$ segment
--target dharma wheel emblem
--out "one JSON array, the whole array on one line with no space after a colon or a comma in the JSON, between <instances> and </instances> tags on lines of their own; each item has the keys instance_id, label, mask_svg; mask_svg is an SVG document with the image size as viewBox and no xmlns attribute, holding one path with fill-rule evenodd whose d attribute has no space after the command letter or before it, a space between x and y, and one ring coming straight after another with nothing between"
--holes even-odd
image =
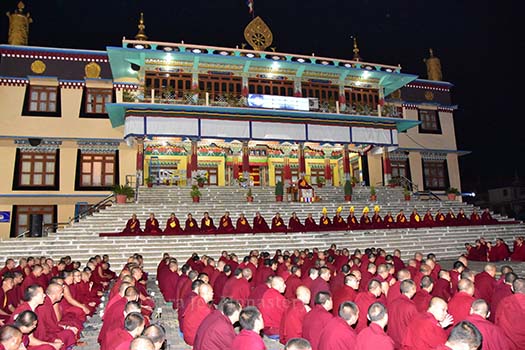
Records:
<instances>
[{"instance_id":1,"label":"dharma wheel emblem","mask_svg":"<svg viewBox=\"0 0 525 350\"><path fill-rule=\"evenodd\" d=\"M264 21L259 17L255 17L246 27L244 33L245 38L250 45L257 51L263 51L272 44L273 40L273 35L270 29Z\"/></svg>"}]
</instances>

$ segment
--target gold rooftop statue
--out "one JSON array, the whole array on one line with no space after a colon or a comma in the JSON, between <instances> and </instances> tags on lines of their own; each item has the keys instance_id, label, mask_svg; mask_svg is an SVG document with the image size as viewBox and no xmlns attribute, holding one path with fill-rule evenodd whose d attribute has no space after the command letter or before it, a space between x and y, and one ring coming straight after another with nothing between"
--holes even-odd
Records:
<instances>
[{"instance_id":1,"label":"gold rooftop statue","mask_svg":"<svg viewBox=\"0 0 525 350\"><path fill-rule=\"evenodd\" d=\"M25 5L21 0L18 4L17 9L14 13L6 12L7 17L8 15L9 21L8 44L13 45L24 45L24 46L28 44L29 26L33 21L29 13L24 13Z\"/></svg>"},{"instance_id":2,"label":"gold rooftop statue","mask_svg":"<svg viewBox=\"0 0 525 350\"><path fill-rule=\"evenodd\" d=\"M355 61L359 61L361 60L361 56L359 54L360 50L359 50L357 42L357 38L355 37L353 37L353 54L354 52L353 60Z\"/></svg>"},{"instance_id":3,"label":"gold rooftop statue","mask_svg":"<svg viewBox=\"0 0 525 350\"><path fill-rule=\"evenodd\" d=\"M135 36L135 39L138 40L142 41L146 41L148 40L148 36L146 35L145 30L144 17L142 12L141 11L138 27L139 31L138 32Z\"/></svg>"},{"instance_id":4,"label":"gold rooftop statue","mask_svg":"<svg viewBox=\"0 0 525 350\"><path fill-rule=\"evenodd\" d=\"M425 63L427 68L427 79L430 80L438 81L442 81L443 78L441 65L440 60L439 58L435 57L434 56L433 50L431 47L429 50L430 57L424 60Z\"/></svg>"}]
</instances>

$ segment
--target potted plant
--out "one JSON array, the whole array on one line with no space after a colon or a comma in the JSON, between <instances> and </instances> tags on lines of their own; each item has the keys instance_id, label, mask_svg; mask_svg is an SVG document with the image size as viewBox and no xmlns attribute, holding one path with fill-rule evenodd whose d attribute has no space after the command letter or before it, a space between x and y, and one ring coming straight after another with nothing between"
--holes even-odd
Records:
<instances>
[{"instance_id":1,"label":"potted plant","mask_svg":"<svg viewBox=\"0 0 525 350\"><path fill-rule=\"evenodd\" d=\"M351 179L352 187L355 187L358 182L358 180L354 175Z\"/></svg>"},{"instance_id":2,"label":"potted plant","mask_svg":"<svg viewBox=\"0 0 525 350\"><path fill-rule=\"evenodd\" d=\"M448 200L456 200L456 198L460 193L458 189L453 187L451 187L446 190L446 191L448 198Z\"/></svg>"},{"instance_id":3,"label":"potted plant","mask_svg":"<svg viewBox=\"0 0 525 350\"><path fill-rule=\"evenodd\" d=\"M392 188L396 188L395 187L400 185L400 181L399 177L394 177L389 180L388 186Z\"/></svg>"},{"instance_id":4,"label":"potted plant","mask_svg":"<svg viewBox=\"0 0 525 350\"><path fill-rule=\"evenodd\" d=\"M133 189L133 188L128 185L115 185L112 189L113 192L115 196L117 204L125 204L127 200L133 198L135 193Z\"/></svg>"},{"instance_id":5,"label":"potted plant","mask_svg":"<svg viewBox=\"0 0 525 350\"><path fill-rule=\"evenodd\" d=\"M190 195L191 196L194 203L196 203L200 202L201 193L198 186L197 185L193 185L191 190Z\"/></svg>"},{"instance_id":6,"label":"potted plant","mask_svg":"<svg viewBox=\"0 0 525 350\"><path fill-rule=\"evenodd\" d=\"M345 201L349 202L352 198L353 189L352 184L350 180L346 180L344 186L344 193Z\"/></svg>"},{"instance_id":7,"label":"potted plant","mask_svg":"<svg viewBox=\"0 0 525 350\"><path fill-rule=\"evenodd\" d=\"M145 180L146 183L148 188L151 188L153 186L153 182L152 178L148 177Z\"/></svg>"},{"instance_id":8,"label":"potted plant","mask_svg":"<svg viewBox=\"0 0 525 350\"><path fill-rule=\"evenodd\" d=\"M370 201L375 202L377 199L377 195L376 190L374 186L370 186Z\"/></svg>"},{"instance_id":9,"label":"potted plant","mask_svg":"<svg viewBox=\"0 0 525 350\"><path fill-rule=\"evenodd\" d=\"M317 178L317 186L320 188L322 188L326 182L325 178L322 176L321 176Z\"/></svg>"},{"instance_id":10,"label":"potted plant","mask_svg":"<svg viewBox=\"0 0 525 350\"><path fill-rule=\"evenodd\" d=\"M202 188L207 181L207 174L206 172L198 171L194 178L195 182L197 183L198 187Z\"/></svg>"},{"instance_id":11,"label":"potted plant","mask_svg":"<svg viewBox=\"0 0 525 350\"><path fill-rule=\"evenodd\" d=\"M283 200L284 190L284 186L281 180L276 183L275 190L276 202L282 202Z\"/></svg>"},{"instance_id":12,"label":"potted plant","mask_svg":"<svg viewBox=\"0 0 525 350\"><path fill-rule=\"evenodd\" d=\"M251 187L250 187L247 192L246 196L247 200L247 202L253 202L253 196Z\"/></svg>"},{"instance_id":13,"label":"potted plant","mask_svg":"<svg viewBox=\"0 0 525 350\"><path fill-rule=\"evenodd\" d=\"M404 195L405 201L410 201L411 197L411 193L408 187L405 187L404 190Z\"/></svg>"}]
</instances>

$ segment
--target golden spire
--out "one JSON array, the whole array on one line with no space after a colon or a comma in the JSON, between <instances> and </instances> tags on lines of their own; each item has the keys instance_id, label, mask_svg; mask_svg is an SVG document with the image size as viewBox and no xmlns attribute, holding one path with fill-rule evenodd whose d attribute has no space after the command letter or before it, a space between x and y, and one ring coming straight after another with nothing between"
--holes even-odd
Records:
<instances>
[{"instance_id":1,"label":"golden spire","mask_svg":"<svg viewBox=\"0 0 525 350\"><path fill-rule=\"evenodd\" d=\"M359 54L360 51L358 47L357 41L357 37L353 37L353 54L354 52L353 60L358 61L362 60L361 59L361 56Z\"/></svg>"},{"instance_id":2,"label":"golden spire","mask_svg":"<svg viewBox=\"0 0 525 350\"><path fill-rule=\"evenodd\" d=\"M21 1L17 4L17 10L13 13L8 12L5 14L9 17L9 22L8 43L11 45L28 45L29 25L33 21L29 13L24 13L25 8L25 4Z\"/></svg>"},{"instance_id":3,"label":"golden spire","mask_svg":"<svg viewBox=\"0 0 525 350\"><path fill-rule=\"evenodd\" d=\"M430 58L424 59L427 69L427 79L429 80L440 81L443 79L441 65L440 60L439 58L434 56L433 48L429 48L429 54Z\"/></svg>"},{"instance_id":4,"label":"golden spire","mask_svg":"<svg viewBox=\"0 0 525 350\"><path fill-rule=\"evenodd\" d=\"M145 32L144 16L142 12L141 11L138 27L139 30L135 37L136 40L143 41L147 41L148 37Z\"/></svg>"}]
</instances>

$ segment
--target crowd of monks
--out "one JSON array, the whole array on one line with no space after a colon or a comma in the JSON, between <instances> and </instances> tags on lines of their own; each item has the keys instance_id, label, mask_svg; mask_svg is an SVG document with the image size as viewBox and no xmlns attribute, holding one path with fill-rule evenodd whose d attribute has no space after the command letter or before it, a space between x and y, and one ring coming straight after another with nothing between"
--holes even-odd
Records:
<instances>
[{"instance_id":1,"label":"crowd of monks","mask_svg":"<svg viewBox=\"0 0 525 350\"><path fill-rule=\"evenodd\" d=\"M476 240L475 244L465 243L465 247L466 251L465 255L468 260L477 261L486 261L493 262L509 260L512 261L525 261L525 237L519 236L514 240L512 252L504 240L498 237L495 242L488 241L482 237Z\"/></svg>"},{"instance_id":2,"label":"crowd of monks","mask_svg":"<svg viewBox=\"0 0 525 350\"><path fill-rule=\"evenodd\" d=\"M0 349L13 350L69 350L76 346L88 345L79 340L86 320L94 314L104 295L108 295L104 322L99 338L100 348L110 350L158 350L165 336L163 328L157 325L149 325L149 319L155 306L145 287L147 276L142 270L142 256L134 255L123 268L119 278L110 268L108 255L102 257L97 255L89 260L83 268L80 262L72 261L70 257L65 257L56 262L50 258L42 257L36 258L32 257L20 259L18 264L12 259L7 259L4 266L0 271L2 286L0 290L0 336ZM124 294L118 287L123 285L127 287ZM123 275L128 277L123 281Z\"/></svg>"},{"instance_id":3,"label":"crowd of monks","mask_svg":"<svg viewBox=\"0 0 525 350\"><path fill-rule=\"evenodd\" d=\"M368 248L362 253L358 248L353 252L333 246L327 249L264 252L252 251L241 260L234 254L224 251L216 262L213 257L193 255L183 262L165 253L157 267L156 279L163 296L177 310L180 332L185 342L195 350L266 350L262 335L280 341L289 350L369 350L376 349L424 350L525 349L525 280L517 276L509 266L502 266L498 275L497 266L488 261L481 272L470 270L467 255L460 256L450 270L442 269L434 254L415 253L412 259L403 262L399 249L389 253L379 248ZM96 311L102 296L106 296L98 342L101 350L160 350L165 342L167 332L159 323L149 323L156 306L146 287L148 274L143 271L143 257L137 253L130 257L118 275L110 269L109 256L93 256L84 267L67 256L57 261L45 257L20 259L18 263L8 258L1 270L0 309L0 350L66 350L81 344L79 339L86 320ZM523 238L519 237L515 246L523 243Z\"/></svg>"},{"instance_id":4,"label":"crowd of monks","mask_svg":"<svg viewBox=\"0 0 525 350\"><path fill-rule=\"evenodd\" d=\"M386 349L420 350L445 349L500 349L510 350L525 349L525 329L521 326L525 318L525 280L517 276L509 266L502 267L499 279L496 265L487 262L483 271L476 273L469 269L467 257L462 255L450 270L443 270L433 254L423 255L419 252L405 264L398 249L390 255L380 248L351 252L333 246L328 250L277 251L273 253L253 251L240 261L236 255L223 252L218 261L211 257L194 254L186 261L181 262L165 253L157 268L158 285L166 301L171 302L178 313L180 330L186 343L196 350L262 350L266 348L261 339L261 334L287 345L286 349L343 350Z\"/></svg>"},{"instance_id":5,"label":"crowd of monks","mask_svg":"<svg viewBox=\"0 0 525 350\"><path fill-rule=\"evenodd\" d=\"M483 225L498 224L497 220L493 219L487 208L480 216L475 208L468 218L463 209L459 209L457 216L451 208L445 215L439 208L434 216L429 208L422 217L415 208L407 219L402 209L394 218L389 211L383 218L380 214L380 206L375 206L373 215L369 215L369 208L365 207L360 218L355 215L355 208L351 206L346 220L342 215L342 207L337 208L335 216L329 217L327 209L324 207L318 223L310 212L302 222L294 211L286 224L278 211L269 224L258 211L251 222L241 213L234 226L229 212L225 212L216 225L208 212L204 212L200 225L190 212L183 225L173 212L168 219L163 229L153 213L150 214L143 229L135 214L128 220L122 233L129 234L163 234L170 235L174 234L217 233L256 233L279 232L307 232L324 231L404 228L417 228L447 226Z\"/></svg>"}]
</instances>

